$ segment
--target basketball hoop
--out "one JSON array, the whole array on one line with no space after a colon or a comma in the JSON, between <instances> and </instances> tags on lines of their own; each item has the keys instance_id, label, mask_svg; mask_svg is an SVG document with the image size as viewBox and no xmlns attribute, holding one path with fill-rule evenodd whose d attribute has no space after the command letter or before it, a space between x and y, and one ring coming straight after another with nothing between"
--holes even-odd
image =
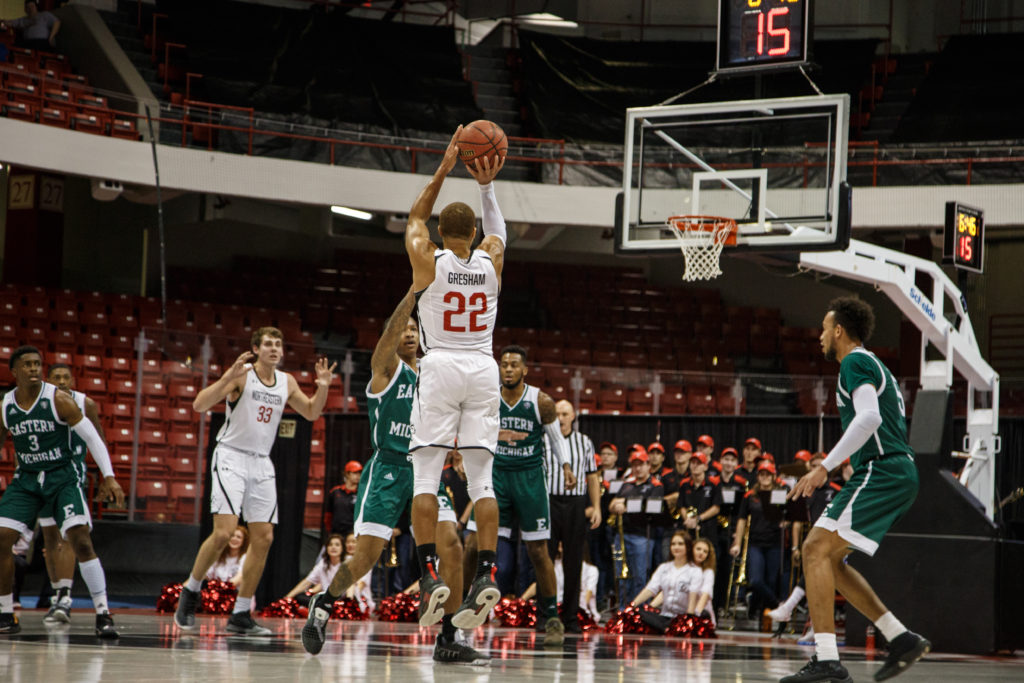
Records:
<instances>
[{"instance_id":1,"label":"basketball hoop","mask_svg":"<svg viewBox=\"0 0 1024 683\"><path fill-rule=\"evenodd\" d=\"M685 269L682 279L686 281L707 280L721 276L720 258L723 247L736 245L737 225L734 219L712 216L692 215L670 216L665 223L672 229L673 236L678 240L685 262Z\"/></svg>"}]
</instances>

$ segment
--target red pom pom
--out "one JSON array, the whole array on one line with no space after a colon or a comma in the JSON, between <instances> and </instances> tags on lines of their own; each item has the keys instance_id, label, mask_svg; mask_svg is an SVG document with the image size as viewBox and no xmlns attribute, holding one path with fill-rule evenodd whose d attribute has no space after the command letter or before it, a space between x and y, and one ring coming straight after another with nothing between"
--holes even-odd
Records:
<instances>
[{"instance_id":1,"label":"red pom pom","mask_svg":"<svg viewBox=\"0 0 1024 683\"><path fill-rule=\"evenodd\" d=\"M237 588L230 583L212 579L207 581L206 585L201 592L197 611L209 614L230 614L237 596Z\"/></svg>"},{"instance_id":2,"label":"red pom pom","mask_svg":"<svg viewBox=\"0 0 1024 683\"><path fill-rule=\"evenodd\" d=\"M261 616L268 617L274 617L294 619L295 618L305 618L308 614L308 609L304 607L296 600L292 598L282 598L266 606L260 613Z\"/></svg>"},{"instance_id":3,"label":"red pom pom","mask_svg":"<svg viewBox=\"0 0 1024 683\"><path fill-rule=\"evenodd\" d=\"M605 629L609 633L619 633L648 634L657 633L654 629L642 621L641 612L648 611L658 612L645 605L637 606L629 606L612 617L608 622Z\"/></svg>"},{"instance_id":4,"label":"red pom pom","mask_svg":"<svg viewBox=\"0 0 1024 683\"><path fill-rule=\"evenodd\" d=\"M156 604L156 611L164 613L171 613L175 612L182 588L182 583L176 583L174 584L168 584L162 587L161 592Z\"/></svg>"},{"instance_id":5,"label":"red pom pom","mask_svg":"<svg viewBox=\"0 0 1024 683\"><path fill-rule=\"evenodd\" d=\"M352 598L342 598L334 603L332 613L332 617L337 619L354 620L365 620L369 619L368 611L364 611L361 604Z\"/></svg>"},{"instance_id":6,"label":"red pom pom","mask_svg":"<svg viewBox=\"0 0 1024 683\"><path fill-rule=\"evenodd\" d=\"M537 622L537 611L536 604L531 601L526 601L516 598L502 598L494 608L494 618L501 621L504 626L519 628L533 628Z\"/></svg>"},{"instance_id":7,"label":"red pom pom","mask_svg":"<svg viewBox=\"0 0 1024 683\"><path fill-rule=\"evenodd\" d=\"M376 613L381 621L387 621L405 623L418 623L418 609L420 602L419 594L400 593L385 598L378 603Z\"/></svg>"},{"instance_id":8,"label":"red pom pom","mask_svg":"<svg viewBox=\"0 0 1024 683\"><path fill-rule=\"evenodd\" d=\"M577 621L582 631L587 632L599 628L599 626L589 613L581 608L577 613Z\"/></svg>"},{"instance_id":9,"label":"red pom pom","mask_svg":"<svg viewBox=\"0 0 1024 683\"><path fill-rule=\"evenodd\" d=\"M710 617L702 616L696 616L689 614L683 614L674 618L667 629L664 635L679 637L706 638L715 638L715 627Z\"/></svg>"}]
</instances>

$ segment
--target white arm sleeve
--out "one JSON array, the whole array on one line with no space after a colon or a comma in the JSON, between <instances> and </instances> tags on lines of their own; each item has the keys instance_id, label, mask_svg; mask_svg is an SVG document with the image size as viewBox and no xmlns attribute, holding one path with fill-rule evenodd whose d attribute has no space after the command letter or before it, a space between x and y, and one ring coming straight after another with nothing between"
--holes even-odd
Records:
<instances>
[{"instance_id":1,"label":"white arm sleeve","mask_svg":"<svg viewBox=\"0 0 1024 683\"><path fill-rule=\"evenodd\" d=\"M89 451L104 477L114 477L114 472L108 450L92 422L88 418L84 418L70 429L84 441Z\"/></svg>"},{"instance_id":2,"label":"white arm sleeve","mask_svg":"<svg viewBox=\"0 0 1024 683\"><path fill-rule=\"evenodd\" d=\"M822 464L827 470L831 471L861 448L875 432L882 423L875 386L868 384L863 384L853 391L852 398L856 415L849 425L840 439Z\"/></svg>"},{"instance_id":3,"label":"white arm sleeve","mask_svg":"<svg viewBox=\"0 0 1024 683\"><path fill-rule=\"evenodd\" d=\"M485 236L489 236L493 235L499 238L504 245L507 241L506 228L504 219L498 205L494 189L493 183L487 183L489 184L480 186L481 201L482 207L482 218L483 232Z\"/></svg>"},{"instance_id":4,"label":"white arm sleeve","mask_svg":"<svg viewBox=\"0 0 1024 683\"><path fill-rule=\"evenodd\" d=\"M543 425L545 435L547 436L549 445L554 456L556 465L560 468L569 460L565 451L565 439L562 434L559 421L555 421Z\"/></svg>"}]
</instances>

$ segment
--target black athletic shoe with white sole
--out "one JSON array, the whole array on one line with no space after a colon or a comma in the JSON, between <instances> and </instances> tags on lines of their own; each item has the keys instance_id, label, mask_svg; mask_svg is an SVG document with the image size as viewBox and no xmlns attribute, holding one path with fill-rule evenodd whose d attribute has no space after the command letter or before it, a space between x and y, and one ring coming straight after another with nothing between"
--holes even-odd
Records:
<instances>
[{"instance_id":1,"label":"black athletic shoe with white sole","mask_svg":"<svg viewBox=\"0 0 1024 683\"><path fill-rule=\"evenodd\" d=\"M819 661L814 655L809 662L798 672L789 676L780 679L780 683L853 683L853 679L838 660Z\"/></svg>"},{"instance_id":2,"label":"black athletic shoe with white sole","mask_svg":"<svg viewBox=\"0 0 1024 683\"><path fill-rule=\"evenodd\" d=\"M437 638L433 655L433 660L437 662L469 664L475 666L485 666L490 664L491 658L466 645L453 640L449 640L439 634Z\"/></svg>"},{"instance_id":3,"label":"black athletic shoe with white sole","mask_svg":"<svg viewBox=\"0 0 1024 683\"><path fill-rule=\"evenodd\" d=\"M182 586L177 607L174 617L174 622L180 629L188 631L195 628L195 614L200 595L199 592L194 591Z\"/></svg>"},{"instance_id":4,"label":"black athletic shoe with white sole","mask_svg":"<svg viewBox=\"0 0 1024 683\"><path fill-rule=\"evenodd\" d=\"M231 614L227 624L226 629L229 633L253 637L268 637L272 635L272 631L257 624L252 617L250 611Z\"/></svg>"},{"instance_id":5,"label":"black athletic shoe with white sole","mask_svg":"<svg viewBox=\"0 0 1024 683\"><path fill-rule=\"evenodd\" d=\"M63 623L70 623L71 618L70 613L72 602L69 591L65 588L61 588L51 599L51 607L43 619L44 624L51 625Z\"/></svg>"},{"instance_id":6,"label":"black athletic shoe with white sole","mask_svg":"<svg viewBox=\"0 0 1024 683\"><path fill-rule=\"evenodd\" d=\"M437 575L432 567L428 566L428 572L420 580L421 591L418 612L418 621L421 627L426 627L438 623L444 616L443 604L448 600L451 594L451 590Z\"/></svg>"},{"instance_id":7,"label":"black athletic shoe with white sole","mask_svg":"<svg viewBox=\"0 0 1024 683\"><path fill-rule=\"evenodd\" d=\"M105 612L96 615L95 625L95 629L97 637L107 640L119 639L119 634L115 627L113 619L109 612Z\"/></svg>"},{"instance_id":8,"label":"black athletic shoe with white sole","mask_svg":"<svg viewBox=\"0 0 1024 683\"><path fill-rule=\"evenodd\" d=\"M474 580L467 595L462 604L452 618L452 623L457 629L471 630L477 628L485 622L490 611L500 600L501 594L493 578L495 572L492 568L491 573L479 576Z\"/></svg>"},{"instance_id":9,"label":"black athletic shoe with white sole","mask_svg":"<svg viewBox=\"0 0 1024 683\"><path fill-rule=\"evenodd\" d=\"M894 639L888 645L888 654L883 665L874 675L875 681L882 681L893 677L903 672L930 651L931 643L921 636L908 630Z\"/></svg>"},{"instance_id":10,"label":"black athletic shoe with white sole","mask_svg":"<svg viewBox=\"0 0 1024 683\"><path fill-rule=\"evenodd\" d=\"M321 651L326 640L326 626L329 620L333 605L328 601L325 590L313 597L309 604L307 621L302 630L302 642L306 651L315 655Z\"/></svg>"},{"instance_id":11,"label":"black athletic shoe with white sole","mask_svg":"<svg viewBox=\"0 0 1024 683\"><path fill-rule=\"evenodd\" d=\"M17 615L13 613L0 613L0 635L9 635L19 633L21 629Z\"/></svg>"}]
</instances>

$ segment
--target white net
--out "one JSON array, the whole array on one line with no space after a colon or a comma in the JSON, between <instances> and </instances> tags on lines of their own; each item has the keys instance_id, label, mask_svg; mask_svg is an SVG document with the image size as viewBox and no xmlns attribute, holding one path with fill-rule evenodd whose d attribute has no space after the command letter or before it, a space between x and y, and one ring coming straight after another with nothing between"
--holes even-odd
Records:
<instances>
[{"instance_id":1,"label":"white net","mask_svg":"<svg viewBox=\"0 0 1024 683\"><path fill-rule=\"evenodd\" d=\"M734 229L734 224L726 219L700 216L676 216L668 219L667 223L679 243L684 258L685 268L682 279L686 281L707 280L721 276L720 258L723 247Z\"/></svg>"}]
</instances>

